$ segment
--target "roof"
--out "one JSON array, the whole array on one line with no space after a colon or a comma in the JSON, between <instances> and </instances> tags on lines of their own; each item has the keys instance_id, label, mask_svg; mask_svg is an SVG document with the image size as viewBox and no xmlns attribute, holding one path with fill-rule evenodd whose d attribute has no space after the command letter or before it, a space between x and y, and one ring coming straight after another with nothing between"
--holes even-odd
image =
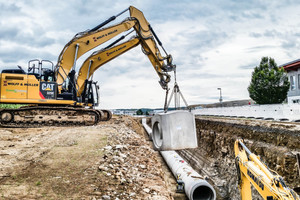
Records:
<instances>
[{"instance_id":1,"label":"roof","mask_svg":"<svg viewBox=\"0 0 300 200\"><path fill-rule=\"evenodd\" d=\"M285 67L283 68L287 71L297 71L298 69L299 67L300 69L300 59L298 59L293 61L292 61L282 65L279 66L281 67Z\"/></svg>"}]
</instances>

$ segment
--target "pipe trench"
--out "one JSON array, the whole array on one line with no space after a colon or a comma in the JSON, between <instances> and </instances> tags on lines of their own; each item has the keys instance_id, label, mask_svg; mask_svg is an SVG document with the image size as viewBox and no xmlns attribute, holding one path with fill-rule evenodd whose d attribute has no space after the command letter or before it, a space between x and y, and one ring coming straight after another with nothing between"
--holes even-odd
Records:
<instances>
[{"instance_id":1,"label":"pipe trench","mask_svg":"<svg viewBox=\"0 0 300 200\"><path fill-rule=\"evenodd\" d=\"M176 179L179 178L184 182L184 188L186 196L191 200L215 200L216 198L216 193L213 187L201 176L180 156L174 151L160 151L160 153L164 159ZM142 119L142 124L151 139L152 132L152 129L147 125L146 120L147 119Z\"/></svg>"}]
</instances>

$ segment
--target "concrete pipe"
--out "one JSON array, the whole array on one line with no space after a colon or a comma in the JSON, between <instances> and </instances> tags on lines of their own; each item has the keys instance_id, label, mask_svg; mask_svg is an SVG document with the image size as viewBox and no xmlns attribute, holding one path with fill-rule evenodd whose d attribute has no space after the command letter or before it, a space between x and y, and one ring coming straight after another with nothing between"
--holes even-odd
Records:
<instances>
[{"instance_id":1,"label":"concrete pipe","mask_svg":"<svg viewBox=\"0 0 300 200\"><path fill-rule=\"evenodd\" d=\"M178 177L184 182L185 192L187 196L190 200L215 200L216 198L216 193L213 187L205 180L190 166L174 151L162 151L160 152L175 177Z\"/></svg>"},{"instance_id":2,"label":"concrete pipe","mask_svg":"<svg viewBox=\"0 0 300 200\"><path fill-rule=\"evenodd\" d=\"M142 118L142 124L148 134L151 141L152 141L152 130L147 124L147 119L146 118Z\"/></svg>"},{"instance_id":3,"label":"concrete pipe","mask_svg":"<svg viewBox=\"0 0 300 200\"><path fill-rule=\"evenodd\" d=\"M184 182L185 188L185 192L187 196L190 200L215 200L216 198L216 193L213 187L206 181L190 166L174 151L160 151L160 152L168 166L172 172L176 179L178 177ZM146 131L149 135L149 137L152 133L152 132L151 128L147 125L146 120L147 119L143 119L143 125Z\"/></svg>"}]
</instances>

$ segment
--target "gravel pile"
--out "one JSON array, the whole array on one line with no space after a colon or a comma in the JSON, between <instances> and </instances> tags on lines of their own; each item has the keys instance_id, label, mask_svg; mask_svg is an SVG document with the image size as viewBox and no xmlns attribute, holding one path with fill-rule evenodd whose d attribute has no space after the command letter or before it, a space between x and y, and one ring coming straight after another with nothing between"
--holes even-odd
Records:
<instances>
[{"instance_id":1,"label":"gravel pile","mask_svg":"<svg viewBox=\"0 0 300 200\"><path fill-rule=\"evenodd\" d=\"M167 189L166 183L163 178L162 166L158 158L158 153L153 150L149 143L145 140L144 135L139 134L130 128L137 125L131 120L127 118L122 118L115 121L113 125L117 131L113 133L108 133L108 146L103 148L104 154L99 164L99 169L107 178L103 181L106 186L105 191L102 189L103 194L102 199L111 199L115 200L122 199L149 199L164 200L173 199Z\"/></svg>"}]
</instances>

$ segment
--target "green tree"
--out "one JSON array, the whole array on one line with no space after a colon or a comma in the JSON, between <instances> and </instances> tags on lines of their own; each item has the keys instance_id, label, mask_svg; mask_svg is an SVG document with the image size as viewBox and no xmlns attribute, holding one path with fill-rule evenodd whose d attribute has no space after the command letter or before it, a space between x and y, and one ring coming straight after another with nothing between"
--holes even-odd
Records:
<instances>
[{"instance_id":1,"label":"green tree","mask_svg":"<svg viewBox=\"0 0 300 200\"><path fill-rule=\"evenodd\" d=\"M143 111L140 109L136 111L136 114L139 115L143 115Z\"/></svg>"},{"instance_id":2,"label":"green tree","mask_svg":"<svg viewBox=\"0 0 300 200\"><path fill-rule=\"evenodd\" d=\"M254 100L257 104L271 104L282 103L286 99L288 90L289 90L290 84L286 73L282 67L279 68L275 62L273 58L263 57L261 60L260 65L255 67L252 73L252 78L248 90L250 98Z\"/></svg>"}]
</instances>

